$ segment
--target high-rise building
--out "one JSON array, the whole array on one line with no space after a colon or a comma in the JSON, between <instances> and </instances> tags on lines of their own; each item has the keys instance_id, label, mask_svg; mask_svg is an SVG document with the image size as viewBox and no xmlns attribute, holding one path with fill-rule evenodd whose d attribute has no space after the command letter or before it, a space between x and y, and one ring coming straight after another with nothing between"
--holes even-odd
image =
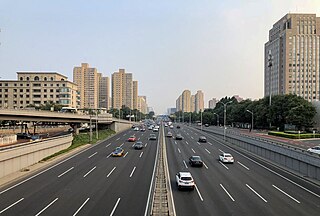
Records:
<instances>
[{"instance_id":1,"label":"high-rise building","mask_svg":"<svg viewBox=\"0 0 320 216\"><path fill-rule=\"evenodd\" d=\"M112 74L112 107L118 109L122 107L123 105L132 109L133 107L133 88L132 73L127 73L126 74L125 69L119 69L119 71Z\"/></svg>"},{"instance_id":2,"label":"high-rise building","mask_svg":"<svg viewBox=\"0 0 320 216\"><path fill-rule=\"evenodd\" d=\"M56 72L48 72L26 71L18 71L17 74L17 80L0 80L0 109L9 109L16 108L14 109L24 108L31 105L37 106L44 105L51 102L56 104L60 104L66 107L70 107L79 108L80 102L78 87L75 83L68 81L66 76L63 75Z\"/></svg>"},{"instance_id":3,"label":"high-rise building","mask_svg":"<svg viewBox=\"0 0 320 216\"><path fill-rule=\"evenodd\" d=\"M269 40L265 44L264 55L265 53L264 72L264 96L282 94L288 94L290 93L298 95L310 101L320 100L320 85L319 81L320 73L320 18L315 16L317 14L304 14L288 13L273 25L273 27L269 32Z\"/></svg>"},{"instance_id":4,"label":"high-rise building","mask_svg":"<svg viewBox=\"0 0 320 216\"><path fill-rule=\"evenodd\" d=\"M88 63L83 63L82 62L81 67L74 67L73 72L73 81L78 85L78 89L80 93L80 108L98 108L99 102L98 103L99 97L99 80L98 73L96 68L90 68Z\"/></svg>"},{"instance_id":5,"label":"high-rise building","mask_svg":"<svg viewBox=\"0 0 320 216\"><path fill-rule=\"evenodd\" d=\"M190 110L191 112L195 112L195 101L196 103L195 99L195 95L191 95L191 99L190 104L191 102L190 106Z\"/></svg>"},{"instance_id":6,"label":"high-rise building","mask_svg":"<svg viewBox=\"0 0 320 216\"><path fill-rule=\"evenodd\" d=\"M138 81L134 81L132 82L133 90L133 100L132 98L133 104L133 109L138 109Z\"/></svg>"},{"instance_id":7,"label":"high-rise building","mask_svg":"<svg viewBox=\"0 0 320 216\"><path fill-rule=\"evenodd\" d=\"M138 96L138 102L137 104L138 108L137 108L141 113L145 114L149 113L147 112L148 110L146 98L146 96Z\"/></svg>"},{"instance_id":8,"label":"high-rise building","mask_svg":"<svg viewBox=\"0 0 320 216\"><path fill-rule=\"evenodd\" d=\"M211 98L213 99L209 100L208 105L209 109L214 109L215 108L217 103L217 99L215 98Z\"/></svg>"},{"instance_id":9,"label":"high-rise building","mask_svg":"<svg viewBox=\"0 0 320 216\"><path fill-rule=\"evenodd\" d=\"M197 113L201 111L203 112L204 110L204 93L200 90L199 89L195 95L195 110Z\"/></svg>"},{"instance_id":10,"label":"high-rise building","mask_svg":"<svg viewBox=\"0 0 320 216\"><path fill-rule=\"evenodd\" d=\"M111 106L110 101L110 81L109 77L103 77L101 73L98 73L99 79L99 107L102 108L107 108L109 110Z\"/></svg>"},{"instance_id":11,"label":"high-rise building","mask_svg":"<svg viewBox=\"0 0 320 216\"><path fill-rule=\"evenodd\" d=\"M191 110L191 94L190 90L184 90L182 94L182 111L185 112L190 112Z\"/></svg>"},{"instance_id":12,"label":"high-rise building","mask_svg":"<svg viewBox=\"0 0 320 216\"><path fill-rule=\"evenodd\" d=\"M176 110L178 111L182 111L182 95L180 95L176 101Z\"/></svg>"}]
</instances>

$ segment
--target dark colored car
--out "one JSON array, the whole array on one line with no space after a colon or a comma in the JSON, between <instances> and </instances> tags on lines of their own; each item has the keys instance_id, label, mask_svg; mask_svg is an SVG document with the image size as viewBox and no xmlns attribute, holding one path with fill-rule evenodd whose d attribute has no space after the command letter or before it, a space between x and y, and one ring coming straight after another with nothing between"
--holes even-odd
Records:
<instances>
[{"instance_id":1,"label":"dark colored car","mask_svg":"<svg viewBox=\"0 0 320 216\"><path fill-rule=\"evenodd\" d=\"M112 153L112 156L115 157L122 157L124 153L124 151L121 147L117 147Z\"/></svg>"},{"instance_id":2,"label":"dark colored car","mask_svg":"<svg viewBox=\"0 0 320 216\"><path fill-rule=\"evenodd\" d=\"M199 137L199 142L205 142L203 143L207 142L207 141L206 137L202 136Z\"/></svg>"},{"instance_id":3,"label":"dark colored car","mask_svg":"<svg viewBox=\"0 0 320 216\"><path fill-rule=\"evenodd\" d=\"M189 159L189 164L192 166L198 166L202 167L203 166L203 162L200 157L201 156L191 156Z\"/></svg>"},{"instance_id":4,"label":"dark colored car","mask_svg":"<svg viewBox=\"0 0 320 216\"><path fill-rule=\"evenodd\" d=\"M157 140L157 138L155 134L150 134L149 139L150 140Z\"/></svg>"},{"instance_id":5,"label":"dark colored car","mask_svg":"<svg viewBox=\"0 0 320 216\"><path fill-rule=\"evenodd\" d=\"M205 127L209 127L209 124L205 124Z\"/></svg>"},{"instance_id":6,"label":"dark colored car","mask_svg":"<svg viewBox=\"0 0 320 216\"><path fill-rule=\"evenodd\" d=\"M183 138L183 136L181 134L177 134L176 136L176 140L182 140Z\"/></svg>"},{"instance_id":7,"label":"dark colored car","mask_svg":"<svg viewBox=\"0 0 320 216\"><path fill-rule=\"evenodd\" d=\"M180 125L177 125L176 128L179 129L180 129Z\"/></svg>"},{"instance_id":8,"label":"dark colored car","mask_svg":"<svg viewBox=\"0 0 320 216\"><path fill-rule=\"evenodd\" d=\"M17 139L31 139L31 136L33 136L27 133L17 133L16 136L17 134Z\"/></svg>"},{"instance_id":9,"label":"dark colored car","mask_svg":"<svg viewBox=\"0 0 320 216\"><path fill-rule=\"evenodd\" d=\"M135 143L133 147L134 149L141 150L143 147L143 143L140 141L139 141Z\"/></svg>"}]
</instances>

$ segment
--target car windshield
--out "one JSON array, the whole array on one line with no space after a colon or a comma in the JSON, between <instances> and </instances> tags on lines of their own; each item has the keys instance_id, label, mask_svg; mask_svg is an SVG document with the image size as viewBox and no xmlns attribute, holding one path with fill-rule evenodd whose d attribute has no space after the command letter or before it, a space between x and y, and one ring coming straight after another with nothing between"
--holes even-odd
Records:
<instances>
[{"instance_id":1,"label":"car windshield","mask_svg":"<svg viewBox=\"0 0 320 216\"><path fill-rule=\"evenodd\" d=\"M200 161L201 160L200 156L193 156L192 159L195 160Z\"/></svg>"},{"instance_id":2,"label":"car windshield","mask_svg":"<svg viewBox=\"0 0 320 216\"><path fill-rule=\"evenodd\" d=\"M189 181L193 179L190 177L181 177L181 180Z\"/></svg>"},{"instance_id":3,"label":"car windshield","mask_svg":"<svg viewBox=\"0 0 320 216\"><path fill-rule=\"evenodd\" d=\"M224 157L233 157L229 154L225 154Z\"/></svg>"}]
</instances>

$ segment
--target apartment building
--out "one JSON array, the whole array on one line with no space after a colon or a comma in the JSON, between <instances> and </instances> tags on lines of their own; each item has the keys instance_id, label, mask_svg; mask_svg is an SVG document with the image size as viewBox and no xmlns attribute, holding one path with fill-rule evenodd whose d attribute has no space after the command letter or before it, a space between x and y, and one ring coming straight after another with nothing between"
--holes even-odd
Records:
<instances>
[{"instance_id":1,"label":"apartment building","mask_svg":"<svg viewBox=\"0 0 320 216\"><path fill-rule=\"evenodd\" d=\"M204 109L204 93L200 90L199 89L195 95L195 112L199 113L201 110L203 113Z\"/></svg>"},{"instance_id":2,"label":"apartment building","mask_svg":"<svg viewBox=\"0 0 320 216\"><path fill-rule=\"evenodd\" d=\"M274 24L272 28L269 32L269 40L265 43L264 54L264 96L283 94L295 94L300 96L309 101L318 101L320 97L320 87L319 83L320 71L320 18L315 16L317 14L308 14L291 13L287 14Z\"/></svg>"},{"instance_id":3,"label":"apartment building","mask_svg":"<svg viewBox=\"0 0 320 216\"><path fill-rule=\"evenodd\" d=\"M73 107L78 108L80 105L80 99L77 84L67 80L67 77L57 72L43 71L17 71L17 80L0 80L0 108L5 109L11 109L24 108L31 105L38 106L46 104L51 102L62 105L68 107Z\"/></svg>"},{"instance_id":4,"label":"apartment building","mask_svg":"<svg viewBox=\"0 0 320 216\"><path fill-rule=\"evenodd\" d=\"M111 106L110 97L110 81L109 77L103 77L101 73L98 73L99 81L99 108L107 108L109 110Z\"/></svg>"}]
</instances>

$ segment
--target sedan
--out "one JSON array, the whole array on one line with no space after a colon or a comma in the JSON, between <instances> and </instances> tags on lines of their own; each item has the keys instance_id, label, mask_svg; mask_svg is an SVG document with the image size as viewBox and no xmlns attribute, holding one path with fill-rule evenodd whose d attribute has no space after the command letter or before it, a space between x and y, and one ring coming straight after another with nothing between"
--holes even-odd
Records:
<instances>
[{"instance_id":1,"label":"sedan","mask_svg":"<svg viewBox=\"0 0 320 216\"><path fill-rule=\"evenodd\" d=\"M112 156L115 157L122 157L124 153L124 151L121 147L117 147L112 153Z\"/></svg>"},{"instance_id":2,"label":"sedan","mask_svg":"<svg viewBox=\"0 0 320 216\"><path fill-rule=\"evenodd\" d=\"M167 135L167 137L172 137L172 133L170 132L168 132Z\"/></svg>"},{"instance_id":3,"label":"sedan","mask_svg":"<svg viewBox=\"0 0 320 216\"><path fill-rule=\"evenodd\" d=\"M128 140L130 142L135 142L136 141L136 137L133 135L129 137Z\"/></svg>"},{"instance_id":4,"label":"sedan","mask_svg":"<svg viewBox=\"0 0 320 216\"><path fill-rule=\"evenodd\" d=\"M198 166L202 167L203 166L203 162L200 157L201 156L191 156L189 159L189 164L192 166Z\"/></svg>"},{"instance_id":5,"label":"sedan","mask_svg":"<svg viewBox=\"0 0 320 216\"><path fill-rule=\"evenodd\" d=\"M176 136L176 140L182 140L183 138L183 136L181 134L177 134Z\"/></svg>"},{"instance_id":6,"label":"sedan","mask_svg":"<svg viewBox=\"0 0 320 216\"><path fill-rule=\"evenodd\" d=\"M133 147L134 149L141 150L143 147L143 143L140 141L139 141L135 143Z\"/></svg>"},{"instance_id":7,"label":"sedan","mask_svg":"<svg viewBox=\"0 0 320 216\"><path fill-rule=\"evenodd\" d=\"M157 140L157 138L155 134L150 134L149 139L150 140Z\"/></svg>"},{"instance_id":8,"label":"sedan","mask_svg":"<svg viewBox=\"0 0 320 216\"><path fill-rule=\"evenodd\" d=\"M206 137L202 136L199 137L199 142L205 142L203 143L207 142L207 141Z\"/></svg>"},{"instance_id":9,"label":"sedan","mask_svg":"<svg viewBox=\"0 0 320 216\"><path fill-rule=\"evenodd\" d=\"M320 154L320 146L315 146L306 150L309 152L316 153L316 154Z\"/></svg>"},{"instance_id":10,"label":"sedan","mask_svg":"<svg viewBox=\"0 0 320 216\"><path fill-rule=\"evenodd\" d=\"M234 163L234 159L232 155L229 153L221 153L223 154L219 155L219 160L224 163Z\"/></svg>"}]
</instances>

